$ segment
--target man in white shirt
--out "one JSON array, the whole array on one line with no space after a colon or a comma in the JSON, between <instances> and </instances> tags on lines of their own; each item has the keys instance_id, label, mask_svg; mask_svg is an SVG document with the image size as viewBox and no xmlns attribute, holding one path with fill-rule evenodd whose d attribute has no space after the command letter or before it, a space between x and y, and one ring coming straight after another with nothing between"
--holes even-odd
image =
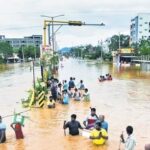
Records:
<instances>
[{"instance_id":1,"label":"man in white shirt","mask_svg":"<svg viewBox=\"0 0 150 150\"><path fill-rule=\"evenodd\" d=\"M123 143L125 143L125 150L134 150L136 143L135 139L133 135L133 127L131 126L127 126L126 131L128 135L127 139L125 141L123 134L120 135L122 136L120 136Z\"/></svg>"},{"instance_id":2,"label":"man in white shirt","mask_svg":"<svg viewBox=\"0 0 150 150\"><path fill-rule=\"evenodd\" d=\"M91 109L91 113L86 119L83 123L87 130L88 129L93 128L94 127L97 120L99 119L97 115L96 114L96 109L94 108L89 108Z\"/></svg>"}]
</instances>

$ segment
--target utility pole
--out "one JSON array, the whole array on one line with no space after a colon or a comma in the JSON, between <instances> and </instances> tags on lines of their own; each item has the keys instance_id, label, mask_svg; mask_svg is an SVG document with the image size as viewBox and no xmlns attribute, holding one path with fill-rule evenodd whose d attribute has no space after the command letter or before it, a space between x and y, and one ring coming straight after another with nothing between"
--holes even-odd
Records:
<instances>
[{"instance_id":1,"label":"utility pole","mask_svg":"<svg viewBox=\"0 0 150 150\"><path fill-rule=\"evenodd\" d=\"M118 57L117 64L119 67L120 63L120 47L121 49L120 40L120 31L119 33L119 48Z\"/></svg>"},{"instance_id":2,"label":"utility pole","mask_svg":"<svg viewBox=\"0 0 150 150\"><path fill-rule=\"evenodd\" d=\"M50 22L48 25L48 42L51 47L51 37L50 26Z\"/></svg>"},{"instance_id":3,"label":"utility pole","mask_svg":"<svg viewBox=\"0 0 150 150\"><path fill-rule=\"evenodd\" d=\"M22 56L23 62L25 62L24 58L24 54L23 45L22 48Z\"/></svg>"},{"instance_id":4,"label":"utility pole","mask_svg":"<svg viewBox=\"0 0 150 150\"><path fill-rule=\"evenodd\" d=\"M34 55L36 61L36 48L37 48L35 44L34 49Z\"/></svg>"},{"instance_id":5,"label":"utility pole","mask_svg":"<svg viewBox=\"0 0 150 150\"><path fill-rule=\"evenodd\" d=\"M102 41L103 40L99 41L98 40L98 44L100 51L101 49L101 57L100 55L101 59L100 62L101 60L100 64L101 63L100 67L101 67L100 73L102 76L102 43L103 45Z\"/></svg>"},{"instance_id":6,"label":"utility pole","mask_svg":"<svg viewBox=\"0 0 150 150\"><path fill-rule=\"evenodd\" d=\"M54 22L54 17L50 17L52 18L52 45L53 53L54 55L55 47L54 34L54 24L53 20Z\"/></svg>"},{"instance_id":7,"label":"utility pole","mask_svg":"<svg viewBox=\"0 0 150 150\"><path fill-rule=\"evenodd\" d=\"M35 66L34 61L33 59L33 73L32 71L33 75L33 85L35 91L35 71L34 64Z\"/></svg>"},{"instance_id":8,"label":"utility pole","mask_svg":"<svg viewBox=\"0 0 150 150\"><path fill-rule=\"evenodd\" d=\"M101 39L101 64L103 62L102 60L103 58L102 59L103 55L102 57L103 47L103 41Z\"/></svg>"},{"instance_id":9,"label":"utility pole","mask_svg":"<svg viewBox=\"0 0 150 150\"><path fill-rule=\"evenodd\" d=\"M101 62L102 64L102 59L103 55L102 57L103 45L103 41L101 39L101 43L99 40L98 43L99 47L100 45L101 55Z\"/></svg>"},{"instance_id":10,"label":"utility pole","mask_svg":"<svg viewBox=\"0 0 150 150\"><path fill-rule=\"evenodd\" d=\"M120 43L120 31L119 34L119 52L120 50L120 46L121 48Z\"/></svg>"},{"instance_id":11,"label":"utility pole","mask_svg":"<svg viewBox=\"0 0 150 150\"><path fill-rule=\"evenodd\" d=\"M52 28L52 38L51 36L52 40L52 44L53 54L55 50L55 44L54 33L55 35L54 30L54 18L64 16L64 15L51 16L41 15L41 17L44 17L51 18ZM50 26L49 28L49 35L50 33ZM50 40L50 37L49 38ZM49 41L49 43L50 43L50 42Z\"/></svg>"}]
</instances>

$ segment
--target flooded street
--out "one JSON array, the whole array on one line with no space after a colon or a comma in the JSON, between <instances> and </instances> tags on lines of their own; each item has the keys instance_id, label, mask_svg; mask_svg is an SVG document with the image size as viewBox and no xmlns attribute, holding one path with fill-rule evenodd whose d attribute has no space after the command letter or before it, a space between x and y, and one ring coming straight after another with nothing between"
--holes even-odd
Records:
<instances>
[{"instance_id":1,"label":"flooded street","mask_svg":"<svg viewBox=\"0 0 150 150\"><path fill-rule=\"evenodd\" d=\"M59 78L61 81L65 79L69 80L71 76L76 78L76 83L79 83L80 79L83 79L85 85L89 90L91 98L91 102L76 102L71 100L69 106L64 106L60 104L56 104L56 109L38 108L34 108L25 114L31 118L25 121L25 126L23 130L26 139L16 141L14 133L10 127L10 123L12 122L12 118L10 117L3 120L7 125L7 142L0 145L0 150L50 150L48 149L57 150L118 150L120 138L120 134L124 131L127 125L131 125L134 127L134 131L137 142L136 150L143 150L145 144L150 142L150 76L150 72L141 71L140 68L121 68L114 66L111 64L96 64L93 62L87 62L71 59L63 61L64 68L60 68L59 73ZM32 71L30 71L30 64L22 65L24 64L15 64L9 66L7 69L0 72L0 115L4 116L11 114L16 110L16 112L22 111L20 100L28 95L26 91L30 89L33 82L32 75ZM90 140L80 136L72 137L68 135L68 129L67 132L67 136L64 136L64 132L62 128L64 120L70 120L70 115L73 113L77 114L77 120L82 123L90 111L89 107L95 107L97 110L97 114L104 114L109 124L109 139L106 145L100 147L94 146ZM104 75L108 73L112 74L113 78L113 81L106 81L102 83L99 83L98 78L102 73ZM36 77L40 75L40 68L35 66Z\"/></svg>"}]
</instances>

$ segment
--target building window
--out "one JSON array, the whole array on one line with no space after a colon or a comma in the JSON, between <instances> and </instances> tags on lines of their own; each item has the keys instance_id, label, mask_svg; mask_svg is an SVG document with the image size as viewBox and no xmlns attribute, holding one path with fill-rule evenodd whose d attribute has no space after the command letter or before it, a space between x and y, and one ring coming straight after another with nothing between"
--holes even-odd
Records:
<instances>
[{"instance_id":1,"label":"building window","mask_svg":"<svg viewBox=\"0 0 150 150\"><path fill-rule=\"evenodd\" d=\"M144 18L140 17L140 21L141 20Z\"/></svg>"},{"instance_id":2,"label":"building window","mask_svg":"<svg viewBox=\"0 0 150 150\"><path fill-rule=\"evenodd\" d=\"M147 31L147 29L144 30Z\"/></svg>"},{"instance_id":3,"label":"building window","mask_svg":"<svg viewBox=\"0 0 150 150\"><path fill-rule=\"evenodd\" d=\"M139 33L142 33L142 31L139 31Z\"/></svg>"},{"instance_id":4,"label":"building window","mask_svg":"<svg viewBox=\"0 0 150 150\"><path fill-rule=\"evenodd\" d=\"M142 26L142 24L139 25Z\"/></svg>"},{"instance_id":5,"label":"building window","mask_svg":"<svg viewBox=\"0 0 150 150\"><path fill-rule=\"evenodd\" d=\"M145 24L148 24L148 22L145 22Z\"/></svg>"}]
</instances>

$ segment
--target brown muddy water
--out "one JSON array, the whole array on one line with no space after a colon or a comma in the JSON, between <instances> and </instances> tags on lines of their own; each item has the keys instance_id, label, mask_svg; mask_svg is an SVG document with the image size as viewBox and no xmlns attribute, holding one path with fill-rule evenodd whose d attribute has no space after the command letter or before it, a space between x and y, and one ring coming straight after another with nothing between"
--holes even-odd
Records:
<instances>
[{"instance_id":1,"label":"brown muddy water","mask_svg":"<svg viewBox=\"0 0 150 150\"><path fill-rule=\"evenodd\" d=\"M45 108L40 109L34 108L29 111L25 115L30 117L30 120L26 120L23 130L25 137L23 140L16 140L14 133L10 127L10 123L12 122L12 117L3 119L7 126L7 142L0 145L0 150L72 150L118 150L120 138L119 137L123 130L125 134L125 129L127 125L133 125L135 136L137 141L136 150L143 150L145 143L150 143L150 72L147 72L137 67L130 67L126 68L113 66L112 64L96 64L93 62L87 62L71 59L63 61L64 68L60 68L59 75L60 80L67 79L68 81L70 76L76 77L76 83L78 83L80 79L84 80L85 85L89 90L91 97L91 102L75 102L71 100L69 106L62 106L61 104L57 104L55 109L52 110ZM27 96L27 90L31 88L32 84L32 71L30 71L30 64L13 64L8 66L0 72L0 115L5 116L13 113L14 111L19 112L24 110L21 106L20 99ZM70 120L70 116L73 112L77 114L77 119L82 123L85 118L89 113L89 107L96 107L98 116L100 114L104 114L109 124L109 139L106 145L100 147L94 146L90 140L84 137L80 136L73 137L69 136L67 130L67 136L64 136L64 132L62 128L63 122L65 120ZM111 73L113 77L113 81L106 81L102 83L97 82L100 74L105 74L107 73ZM40 68L35 66L36 76L40 76Z\"/></svg>"}]
</instances>

